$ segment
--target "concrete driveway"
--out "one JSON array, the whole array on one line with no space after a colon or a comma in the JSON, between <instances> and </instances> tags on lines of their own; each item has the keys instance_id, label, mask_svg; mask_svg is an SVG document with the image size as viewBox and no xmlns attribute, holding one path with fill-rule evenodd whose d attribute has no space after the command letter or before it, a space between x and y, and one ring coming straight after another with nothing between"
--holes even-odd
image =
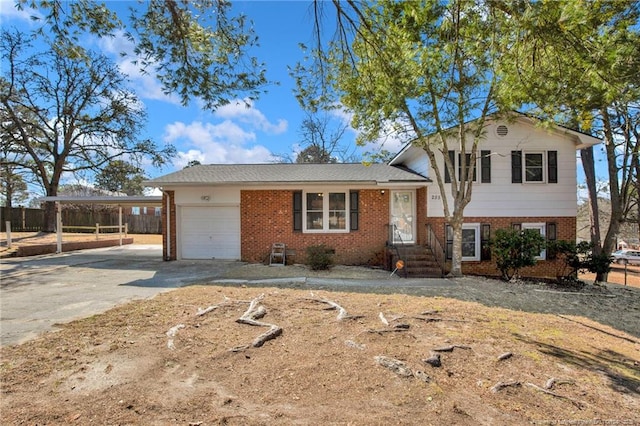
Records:
<instances>
[{"instance_id":1,"label":"concrete driveway","mask_svg":"<svg viewBox=\"0 0 640 426\"><path fill-rule=\"evenodd\" d=\"M56 324L97 314L130 300L151 298L157 294L195 282L206 282L225 275L228 270L242 263L231 261L184 261L166 262L162 260L161 245L128 245L123 246L25 258L3 259L0 263L0 345L17 344L35 337L43 332L54 329Z\"/></svg>"}]
</instances>

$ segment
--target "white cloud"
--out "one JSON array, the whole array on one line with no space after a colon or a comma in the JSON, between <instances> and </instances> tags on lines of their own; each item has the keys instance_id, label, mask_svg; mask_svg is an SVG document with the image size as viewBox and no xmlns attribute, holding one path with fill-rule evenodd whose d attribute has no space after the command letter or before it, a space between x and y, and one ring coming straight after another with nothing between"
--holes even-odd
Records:
<instances>
[{"instance_id":1,"label":"white cloud","mask_svg":"<svg viewBox=\"0 0 640 426\"><path fill-rule=\"evenodd\" d=\"M177 122L165 126L164 142L173 143L178 147L178 154L173 164L178 168L183 168L189 161L196 160L204 164L218 164L263 163L272 161L273 155L266 147L259 145L249 147L243 146L248 142L254 142L257 136L252 132L247 132L228 119L218 124L195 122L188 124Z\"/></svg>"},{"instance_id":2,"label":"white cloud","mask_svg":"<svg viewBox=\"0 0 640 426\"><path fill-rule=\"evenodd\" d=\"M271 134L281 134L287 131L288 123L285 119L279 119L276 124L271 123L262 112L255 108L251 100L235 100L217 109L213 115L220 118L237 120L241 122L249 124L254 128L258 129Z\"/></svg>"},{"instance_id":3,"label":"white cloud","mask_svg":"<svg viewBox=\"0 0 640 426\"><path fill-rule=\"evenodd\" d=\"M38 10L29 8L28 5L24 5L23 10L19 10L19 9L15 7L15 0L0 0L0 22L4 28L6 27L9 20L18 20L31 23L32 21L31 17L34 16L40 18L43 16Z\"/></svg>"},{"instance_id":4,"label":"white cloud","mask_svg":"<svg viewBox=\"0 0 640 426\"><path fill-rule=\"evenodd\" d=\"M134 43L127 37L123 31L119 30L111 37L101 37L98 41L98 45L102 52L117 58L116 62L121 72L129 77L136 94L142 99L158 100L177 105L181 104L177 95L169 95L165 93L159 80L154 76L152 64L148 73L144 73L140 69L141 58L135 55L134 48Z\"/></svg>"},{"instance_id":5,"label":"white cloud","mask_svg":"<svg viewBox=\"0 0 640 426\"><path fill-rule=\"evenodd\" d=\"M236 145L240 145L250 141L255 141L256 137L255 133L246 131L236 124L226 119L224 122L218 124L204 123L197 121L187 124L181 122L177 122L170 124L165 127L165 133L163 138L165 142L173 142L180 141L189 142L196 146L201 147L214 142L218 142Z\"/></svg>"}]
</instances>

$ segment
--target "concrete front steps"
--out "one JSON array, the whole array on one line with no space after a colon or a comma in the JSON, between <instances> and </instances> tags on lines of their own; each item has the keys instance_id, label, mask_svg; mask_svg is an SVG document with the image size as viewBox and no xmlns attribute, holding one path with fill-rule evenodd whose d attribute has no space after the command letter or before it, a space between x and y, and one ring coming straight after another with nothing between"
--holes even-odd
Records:
<instances>
[{"instance_id":1,"label":"concrete front steps","mask_svg":"<svg viewBox=\"0 0 640 426\"><path fill-rule=\"evenodd\" d=\"M433 253L428 247L417 245L396 245L387 249L388 253L389 265L392 271L396 266L396 262L400 259L404 261L405 265L405 270L399 270L395 272L398 276L410 278L438 278L442 277L442 271Z\"/></svg>"}]
</instances>

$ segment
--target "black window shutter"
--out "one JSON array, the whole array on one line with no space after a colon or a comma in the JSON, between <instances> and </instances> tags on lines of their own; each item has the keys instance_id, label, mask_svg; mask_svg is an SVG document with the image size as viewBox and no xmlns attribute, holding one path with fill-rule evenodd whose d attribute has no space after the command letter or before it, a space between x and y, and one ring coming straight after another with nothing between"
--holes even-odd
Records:
<instances>
[{"instance_id":1,"label":"black window shutter","mask_svg":"<svg viewBox=\"0 0 640 426\"><path fill-rule=\"evenodd\" d=\"M445 245L446 258L447 260L451 260L452 258L453 242L453 227L447 224L445 227L446 244Z\"/></svg>"},{"instance_id":2,"label":"black window shutter","mask_svg":"<svg viewBox=\"0 0 640 426\"><path fill-rule=\"evenodd\" d=\"M522 151L511 151L511 155L512 177L512 183L522 183Z\"/></svg>"},{"instance_id":3,"label":"black window shutter","mask_svg":"<svg viewBox=\"0 0 640 426\"><path fill-rule=\"evenodd\" d=\"M491 183L491 151L487 150L481 150L481 183Z\"/></svg>"},{"instance_id":4,"label":"black window shutter","mask_svg":"<svg viewBox=\"0 0 640 426\"><path fill-rule=\"evenodd\" d=\"M451 183L452 180L445 162L445 167L444 165L445 171L445 183ZM451 162L454 167L454 171L455 169L455 151L451 150L447 152L449 153L448 154Z\"/></svg>"},{"instance_id":5,"label":"black window shutter","mask_svg":"<svg viewBox=\"0 0 640 426\"><path fill-rule=\"evenodd\" d=\"M547 252L547 260L553 260L557 257L557 253L553 243L557 240L557 223L551 222L546 224L546 234L547 242L552 244L548 247Z\"/></svg>"},{"instance_id":6,"label":"black window shutter","mask_svg":"<svg viewBox=\"0 0 640 426\"><path fill-rule=\"evenodd\" d=\"M293 191L293 231L302 231L302 212L303 214L302 208L303 204L302 199L302 191Z\"/></svg>"},{"instance_id":7,"label":"black window shutter","mask_svg":"<svg viewBox=\"0 0 640 426\"><path fill-rule=\"evenodd\" d=\"M487 260L491 260L490 232L490 224L481 224L481 233L480 237L481 241L481 253L480 259L483 261Z\"/></svg>"},{"instance_id":8,"label":"black window shutter","mask_svg":"<svg viewBox=\"0 0 640 426\"><path fill-rule=\"evenodd\" d=\"M558 172L557 155L557 151L548 151L547 153L548 179L548 183L558 183Z\"/></svg>"},{"instance_id":9,"label":"black window shutter","mask_svg":"<svg viewBox=\"0 0 640 426\"><path fill-rule=\"evenodd\" d=\"M350 231L357 231L359 228L359 191L350 191Z\"/></svg>"}]
</instances>

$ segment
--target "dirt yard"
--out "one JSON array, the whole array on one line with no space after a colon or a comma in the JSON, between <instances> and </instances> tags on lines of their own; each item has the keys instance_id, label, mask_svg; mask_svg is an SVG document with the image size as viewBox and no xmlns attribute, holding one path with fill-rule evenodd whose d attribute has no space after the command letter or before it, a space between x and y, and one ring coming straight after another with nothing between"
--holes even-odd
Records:
<instances>
[{"instance_id":1,"label":"dirt yard","mask_svg":"<svg viewBox=\"0 0 640 426\"><path fill-rule=\"evenodd\" d=\"M126 424L241 425L280 424L451 424L474 425L553 424L557 421L610 421L614 424L637 424L640 407L640 343L635 337L586 319L544 314L530 314L451 299L266 288L195 286L164 294L152 300L134 302L99 315L62 326L62 330L18 346L2 348L0 419L1 424Z\"/></svg>"},{"instance_id":2,"label":"dirt yard","mask_svg":"<svg viewBox=\"0 0 640 426\"><path fill-rule=\"evenodd\" d=\"M555 314L533 314L440 297L422 297L394 294L345 293L336 291L206 285L189 287L163 294L151 300L133 302L99 315L60 326L61 330L27 343L1 348L0 424L139 424L224 425L311 424L364 425L375 424L468 425L563 424L640 424L640 341L637 333L629 334L583 317Z\"/></svg>"}]
</instances>

